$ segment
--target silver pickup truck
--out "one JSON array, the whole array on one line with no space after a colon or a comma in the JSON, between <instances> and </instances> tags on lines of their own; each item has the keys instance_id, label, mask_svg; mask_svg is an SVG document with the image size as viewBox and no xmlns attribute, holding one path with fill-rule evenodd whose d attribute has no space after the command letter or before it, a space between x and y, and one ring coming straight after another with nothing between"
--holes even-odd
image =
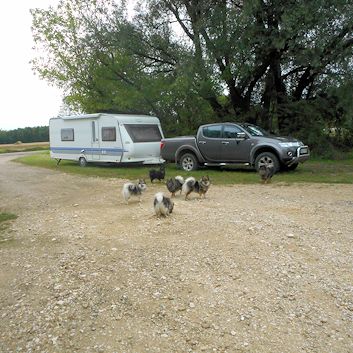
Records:
<instances>
[{"instance_id":1,"label":"silver pickup truck","mask_svg":"<svg viewBox=\"0 0 353 353\"><path fill-rule=\"evenodd\" d=\"M278 137L271 134L259 127L255 125L247 123L232 123L223 123L209 124L200 126L196 136L188 136L162 139L161 144L161 157L168 162L174 162L181 166L185 171L192 171L202 166L248 165L258 170L261 165L272 165L276 173L281 169L290 170L294 170L300 162L303 162L309 158L310 154L309 147L296 139L287 137Z\"/></svg>"}]
</instances>

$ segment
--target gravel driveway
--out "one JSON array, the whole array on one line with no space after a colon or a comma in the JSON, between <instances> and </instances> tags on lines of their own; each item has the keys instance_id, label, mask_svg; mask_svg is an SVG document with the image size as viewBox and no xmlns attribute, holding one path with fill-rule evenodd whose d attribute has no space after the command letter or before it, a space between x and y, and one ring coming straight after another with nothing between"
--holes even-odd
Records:
<instances>
[{"instance_id":1,"label":"gravel driveway","mask_svg":"<svg viewBox=\"0 0 353 353\"><path fill-rule=\"evenodd\" d=\"M125 180L82 177L49 170L30 167L11 162L12 155L0 155L0 209L18 214L18 218L0 240L0 352L272 352L318 352L347 353L353 351L353 260L352 253L353 223L353 187L349 185L303 184L289 185L276 183L264 185L211 186L206 200L199 200L194 196L186 202L178 195L175 199L175 212L167 219L158 219L153 215L152 200L155 192L167 190L163 184L148 185L149 189L143 196L141 204L133 201L127 206L122 202L121 189Z\"/></svg>"}]
</instances>

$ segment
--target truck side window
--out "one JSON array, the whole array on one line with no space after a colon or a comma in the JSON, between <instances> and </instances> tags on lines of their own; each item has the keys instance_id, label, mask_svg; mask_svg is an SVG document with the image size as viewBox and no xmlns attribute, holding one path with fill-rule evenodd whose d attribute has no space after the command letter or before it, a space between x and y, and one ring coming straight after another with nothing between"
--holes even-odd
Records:
<instances>
[{"instance_id":1,"label":"truck side window","mask_svg":"<svg viewBox=\"0 0 353 353\"><path fill-rule=\"evenodd\" d=\"M74 141L74 129L72 128L68 128L64 129L61 129L61 141Z\"/></svg>"},{"instance_id":2,"label":"truck side window","mask_svg":"<svg viewBox=\"0 0 353 353\"><path fill-rule=\"evenodd\" d=\"M221 138L222 125L214 125L210 126L207 126L202 129L202 133L204 137L211 138Z\"/></svg>"},{"instance_id":3,"label":"truck side window","mask_svg":"<svg viewBox=\"0 0 353 353\"><path fill-rule=\"evenodd\" d=\"M243 131L241 129L234 125L227 125L224 127L223 134L223 138L236 138L238 133Z\"/></svg>"},{"instance_id":4,"label":"truck side window","mask_svg":"<svg viewBox=\"0 0 353 353\"><path fill-rule=\"evenodd\" d=\"M116 141L116 128L114 127L102 127L102 141Z\"/></svg>"}]
</instances>

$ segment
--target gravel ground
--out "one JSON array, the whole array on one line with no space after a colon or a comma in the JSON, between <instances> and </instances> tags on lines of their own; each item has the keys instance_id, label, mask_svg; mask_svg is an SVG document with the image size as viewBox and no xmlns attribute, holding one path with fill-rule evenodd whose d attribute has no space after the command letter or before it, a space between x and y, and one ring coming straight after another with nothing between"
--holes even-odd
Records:
<instances>
[{"instance_id":1,"label":"gravel ground","mask_svg":"<svg viewBox=\"0 0 353 353\"><path fill-rule=\"evenodd\" d=\"M300 184L288 185L274 182L268 185L211 186L206 199L199 201L194 194L188 202L177 196L173 215L166 219L159 219L153 215L152 199L155 192L166 190L164 184L149 185L140 205L136 200L125 206L121 196L121 187L126 180L82 177L19 165L10 161L13 156L0 156L0 208L20 215L0 239L0 352L309 352L325 352L340 353L353 351L353 282L352 267L353 189L351 185Z\"/></svg>"}]
</instances>

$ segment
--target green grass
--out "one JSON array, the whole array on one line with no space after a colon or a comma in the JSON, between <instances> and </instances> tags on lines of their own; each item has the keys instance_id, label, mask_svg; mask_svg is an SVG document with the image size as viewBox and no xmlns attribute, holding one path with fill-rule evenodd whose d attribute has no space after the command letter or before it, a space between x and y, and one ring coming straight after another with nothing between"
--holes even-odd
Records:
<instances>
[{"instance_id":1,"label":"green grass","mask_svg":"<svg viewBox=\"0 0 353 353\"><path fill-rule=\"evenodd\" d=\"M17 215L11 213L1 212L0 215L0 223L6 222L7 221L12 220L17 218Z\"/></svg>"},{"instance_id":2,"label":"green grass","mask_svg":"<svg viewBox=\"0 0 353 353\"><path fill-rule=\"evenodd\" d=\"M79 166L77 162L71 161L61 161L58 167L55 160L50 159L49 151L16 159L16 161L32 166L41 167L63 172L88 176L119 178L134 180L141 178L148 180L148 172L151 167L139 166L95 165L90 164L83 168ZM300 182L319 183L342 183L353 184L353 159L338 160L340 161L326 160L311 160L299 165L296 171L278 173L273 178L273 183L296 183ZM186 177L191 175L198 178L206 174L211 178L213 184L218 184L259 183L259 177L255 171L244 168L230 169L202 169L189 173L185 172L178 168L173 164L169 164L166 169L166 178L178 175Z\"/></svg>"},{"instance_id":3,"label":"green grass","mask_svg":"<svg viewBox=\"0 0 353 353\"><path fill-rule=\"evenodd\" d=\"M6 229L7 229L9 225L9 221L13 220L17 218L17 215L10 213L4 212L0 212L0 243L2 243L6 241L11 240L11 238L4 238L3 234Z\"/></svg>"}]
</instances>

